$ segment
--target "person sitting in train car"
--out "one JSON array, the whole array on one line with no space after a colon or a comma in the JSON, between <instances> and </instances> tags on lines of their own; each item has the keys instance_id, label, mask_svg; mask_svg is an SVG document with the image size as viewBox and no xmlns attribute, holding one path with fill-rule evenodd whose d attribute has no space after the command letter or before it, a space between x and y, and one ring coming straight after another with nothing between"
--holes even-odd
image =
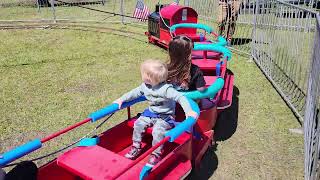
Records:
<instances>
[{"instance_id":1,"label":"person sitting in train car","mask_svg":"<svg viewBox=\"0 0 320 180\"><path fill-rule=\"evenodd\" d=\"M192 110L186 97L181 93L174 89L172 85L166 83L168 72L166 64L160 61L154 60L148 60L143 62L140 69L143 82L140 86L125 94L114 102L118 104L120 109L123 102L132 100L141 96L145 96L146 100L149 102L149 106L134 123L134 129L132 138L133 142L131 150L125 155L126 158L135 159L141 154L141 143L143 135L147 127L153 126L152 136L153 136L152 146L153 146L160 142L164 137L166 131L173 128L175 123L174 120L176 101L180 104L185 112L187 117L191 117L196 118L197 114ZM161 146L152 153L147 165L152 167L161 160L163 152L163 146Z\"/></svg>"},{"instance_id":2,"label":"person sitting in train car","mask_svg":"<svg viewBox=\"0 0 320 180\"><path fill-rule=\"evenodd\" d=\"M204 78L203 73L200 68L196 65L192 64L192 58L191 60L192 55L193 43L188 37L184 36L175 36L169 43L168 54L169 52L168 71L168 83L173 84L176 89L180 91L194 91L192 90L204 91L206 83ZM201 109L207 109L215 105L208 99L202 99L199 104Z\"/></svg>"}]
</instances>

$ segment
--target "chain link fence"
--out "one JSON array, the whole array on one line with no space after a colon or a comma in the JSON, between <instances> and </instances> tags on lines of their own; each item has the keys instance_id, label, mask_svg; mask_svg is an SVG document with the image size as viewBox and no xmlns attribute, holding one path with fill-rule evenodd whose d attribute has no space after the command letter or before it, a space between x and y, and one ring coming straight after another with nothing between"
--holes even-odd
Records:
<instances>
[{"instance_id":1,"label":"chain link fence","mask_svg":"<svg viewBox=\"0 0 320 180\"><path fill-rule=\"evenodd\" d=\"M320 17L318 14L317 21L317 29L315 37L313 53L309 78L306 105L305 117L304 124L305 154L305 180L315 179L319 179L320 177L319 169L320 165L319 161L320 141L320 115L319 111L320 107Z\"/></svg>"}]
</instances>

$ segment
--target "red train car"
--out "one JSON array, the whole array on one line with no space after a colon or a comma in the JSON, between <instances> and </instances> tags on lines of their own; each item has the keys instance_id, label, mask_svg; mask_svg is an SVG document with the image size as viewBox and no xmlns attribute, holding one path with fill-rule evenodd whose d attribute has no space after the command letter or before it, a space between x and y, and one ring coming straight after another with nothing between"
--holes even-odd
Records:
<instances>
[{"instance_id":1,"label":"red train car","mask_svg":"<svg viewBox=\"0 0 320 180\"><path fill-rule=\"evenodd\" d=\"M184 23L197 23L198 18L198 14L193 8L176 5L156 5L156 11L150 14L148 18L148 32L145 33L148 37L149 42L155 44L167 47L169 42L172 37L170 33L170 27L175 24ZM176 34L184 34L191 38L195 41L200 41L200 35L197 36L196 29L188 28L181 28L176 31Z\"/></svg>"}]
</instances>

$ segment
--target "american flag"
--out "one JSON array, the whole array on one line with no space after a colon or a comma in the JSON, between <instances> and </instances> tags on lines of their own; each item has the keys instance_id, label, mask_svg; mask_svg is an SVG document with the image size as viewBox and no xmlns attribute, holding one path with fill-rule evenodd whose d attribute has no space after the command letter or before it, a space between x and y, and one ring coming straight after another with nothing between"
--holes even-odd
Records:
<instances>
[{"instance_id":1,"label":"american flag","mask_svg":"<svg viewBox=\"0 0 320 180\"><path fill-rule=\"evenodd\" d=\"M137 0L137 2L135 10L133 16L134 17L140 20L140 21L144 21L148 19L147 18L150 13L150 12L147 6L145 5L144 4L143 0Z\"/></svg>"}]
</instances>

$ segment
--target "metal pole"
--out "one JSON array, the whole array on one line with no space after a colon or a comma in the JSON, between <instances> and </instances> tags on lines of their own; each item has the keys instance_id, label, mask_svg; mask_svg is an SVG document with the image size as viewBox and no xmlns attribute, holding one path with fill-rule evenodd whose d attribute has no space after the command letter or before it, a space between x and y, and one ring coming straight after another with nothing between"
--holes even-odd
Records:
<instances>
[{"instance_id":1,"label":"metal pole","mask_svg":"<svg viewBox=\"0 0 320 180\"><path fill-rule=\"evenodd\" d=\"M39 0L36 1L37 5L38 13L40 13L40 7Z\"/></svg>"},{"instance_id":2,"label":"metal pole","mask_svg":"<svg viewBox=\"0 0 320 180\"><path fill-rule=\"evenodd\" d=\"M55 24L56 22L56 14L54 4L54 0L50 0L51 8L53 15L53 20Z\"/></svg>"},{"instance_id":3,"label":"metal pole","mask_svg":"<svg viewBox=\"0 0 320 180\"><path fill-rule=\"evenodd\" d=\"M185 0L184 3L185 6L190 6L190 1L189 0Z\"/></svg>"},{"instance_id":4,"label":"metal pole","mask_svg":"<svg viewBox=\"0 0 320 180\"><path fill-rule=\"evenodd\" d=\"M256 36L257 19L257 13L259 4L259 0L256 0L256 4L255 2L256 6L254 16L253 22L252 35L251 52L251 56L254 57L255 42L257 41ZM249 6L250 8L250 5Z\"/></svg>"},{"instance_id":5,"label":"metal pole","mask_svg":"<svg viewBox=\"0 0 320 180\"><path fill-rule=\"evenodd\" d=\"M122 15L121 17L121 21L124 25L125 22L124 21L124 15L123 17L124 13L124 0L120 0L120 14Z\"/></svg>"},{"instance_id":6,"label":"metal pole","mask_svg":"<svg viewBox=\"0 0 320 180\"><path fill-rule=\"evenodd\" d=\"M64 129L54 133L42 139L41 140L42 143L44 143L52 139L65 133L78 127L86 123L91 121L93 119L89 118L87 118L82 121L68 127Z\"/></svg>"},{"instance_id":7,"label":"metal pole","mask_svg":"<svg viewBox=\"0 0 320 180\"><path fill-rule=\"evenodd\" d=\"M310 66L311 68L308 80L308 86L306 102L306 106L304 124L304 139L305 159L304 164L305 172L305 180L310 180L317 179L317 176L319 176L319 156L320 136L319 132L320 128L319 129L320 122L319 113L319 109L320 101L319 103L320 93L320 70L319 72L320 64L319 52L320 48L319 42L320 38L320 18L318 14L318 20L317 27L313 49L312 61Z\"/></svg>"}]
</instances>

